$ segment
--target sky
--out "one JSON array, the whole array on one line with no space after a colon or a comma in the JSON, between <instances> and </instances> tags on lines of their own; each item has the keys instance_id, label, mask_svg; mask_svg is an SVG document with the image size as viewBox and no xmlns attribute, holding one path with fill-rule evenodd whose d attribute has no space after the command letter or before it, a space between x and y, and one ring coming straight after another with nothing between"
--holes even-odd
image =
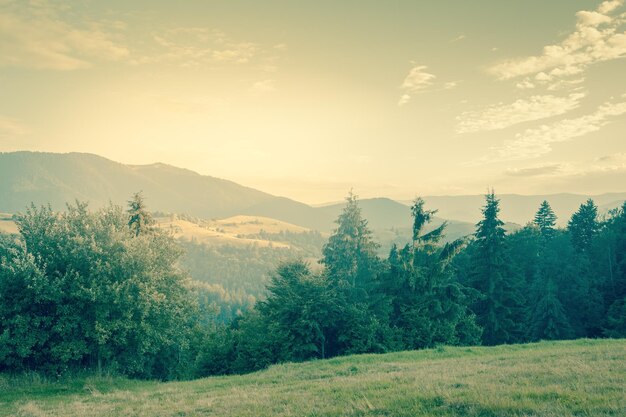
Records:
<instances>
[{"instance_id":1,"label":"sky","mask_svg":"<svg viewBox=\"0 0 626 417\"><path fill-rule=\"evenodd\" d=\"M98 1L0 0L0 152L27 150L53 152L90 152L127 164L168 163L312 204L341 200L351 189L362 198L382 196L407 200L419 195L480 194L493 187L497 193L540 194L567 192L590 194L626 191L626 7L623 1L536 0L516 1L487 0L395 1L346 0L342 1L200 1L116 0Z\"/></svg>"}]
</instances>

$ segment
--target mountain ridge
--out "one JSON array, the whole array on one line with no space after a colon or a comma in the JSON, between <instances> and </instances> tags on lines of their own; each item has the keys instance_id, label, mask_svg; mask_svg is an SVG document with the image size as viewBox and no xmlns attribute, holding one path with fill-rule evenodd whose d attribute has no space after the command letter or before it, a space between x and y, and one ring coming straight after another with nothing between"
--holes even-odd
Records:
<instances>
[{"instance_id":1,"label":"mountain ridge","mask_svg":"<svg viewBox=\"0 0 626 417\"><path fill-rule=\"evenodd\" d=\"M200 174L192 170L160 162L143 165L127 165L94 154L77 152L61 153L21 151L0 153L0 212L15 213L23 210L32 203L36 205L49 204L55 209L63 209L67 203L77 200L86 201L93 207L99 207L112 203L124 205L134 192L143 191L148 205L154 211L182 213L206 219L230 217L237 215L263 216L312 229L329 232L345 203L341 202L322 204L313 206L285 197L274 195L224 179ZM569 193L562 193L538 195L498 194L501 201L501 218L506 221L522 225L532 220L533 216L541 201L548 199L559 218L559 224L563 225L580 204L590 197L594 198L602 213L619 206L626 198L626 193L613 192L592 196ZM484 195L445 196L424 196L427 209L438 209L439 222L445 219L466 231L480 219ZM382 230L410 227L410 202L406 200L399 201L383 197L359 200L362 211L371 228Z\"/></svg>"}]
</instances>

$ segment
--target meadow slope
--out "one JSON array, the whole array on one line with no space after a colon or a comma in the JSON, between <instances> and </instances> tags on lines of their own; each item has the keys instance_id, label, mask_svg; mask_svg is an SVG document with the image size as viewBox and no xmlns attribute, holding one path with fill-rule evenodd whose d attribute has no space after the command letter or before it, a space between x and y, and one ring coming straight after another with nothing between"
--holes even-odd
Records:
<instances>
[{"instance_id":1,"label":"meadow slope","mask_svg":"<svg viewBox=\"0 0 626 417\"><path fill-rule=\"evenodd\" d=\"M353 416L626 416L626 340L579 340L493 347L453 347L378 355L359 355L298 364L283 364L249 375L206 378L194 381L165 383L138 381L109 377L74 378L58 382L50 382L35 376L0 376L0 416Z\"/></svg>"}]
</instances>

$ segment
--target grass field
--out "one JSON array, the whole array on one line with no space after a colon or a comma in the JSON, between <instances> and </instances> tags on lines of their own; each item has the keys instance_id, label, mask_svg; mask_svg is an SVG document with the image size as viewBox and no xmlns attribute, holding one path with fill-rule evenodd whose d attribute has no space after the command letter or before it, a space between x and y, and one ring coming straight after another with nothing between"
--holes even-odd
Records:
<instances>
[{"instance_id":1,"label":"grass field","mask_svg":"<svg viewBox=\"0 0 626 417\"><path fill-rule=\"evenodd\" d=\"M306 363L277 365L261 372L242 376L216 377L193 381L168 383L133 381L121 378L97 377L74 378L58 382L50 382L33 375L16 377L0 376L0 416L350 416L479 416L483 417L510 416L626 416L626 340L580 340L494 347L446 348L379 355L360 355Z\"/></svg>"}]
</instances>

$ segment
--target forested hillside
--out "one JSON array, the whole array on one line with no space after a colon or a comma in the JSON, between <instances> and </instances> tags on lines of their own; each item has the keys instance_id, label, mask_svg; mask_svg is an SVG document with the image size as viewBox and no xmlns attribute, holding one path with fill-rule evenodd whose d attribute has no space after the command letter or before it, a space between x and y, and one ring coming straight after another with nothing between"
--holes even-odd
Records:
<instances>
[{"instance_id":1,"label":"forested hillside","mask_svg":"<svg viewBox=\"0 0 626 417\"><path fill-rule=\"evenodd\" d=\"M292 249L251 246L182 244L153 220L139 192L129 202L127 210L112 205L92 212L83 202L68 206L66 211L57 212L48 207L33 207L14 217L20 235L0 235L0 371L34 370L56 374L86 369L105 369L135 377L171 379L254 371L275 363L325 358L356 353L372 353L429 348L442 345L486 345L590 337L626 337L626 206L601 217L592 199L582 204L563 229L556 227L557 217L546 200L538 207L534 219L524 227L508 234L499 215L499 199L492 193L486 195L481 218L472 236L445 241L447 222L434 225L436 211L427 209L425 201L418 197L410 208L411 234L408 243L392 246L384 257L355 196L350 195L337 218L335 230L327 239L314 232L297 233L256 231L254 238L279 239ZM318 254L320 240L326 241Z\"/></svg>"}]
</instances>

